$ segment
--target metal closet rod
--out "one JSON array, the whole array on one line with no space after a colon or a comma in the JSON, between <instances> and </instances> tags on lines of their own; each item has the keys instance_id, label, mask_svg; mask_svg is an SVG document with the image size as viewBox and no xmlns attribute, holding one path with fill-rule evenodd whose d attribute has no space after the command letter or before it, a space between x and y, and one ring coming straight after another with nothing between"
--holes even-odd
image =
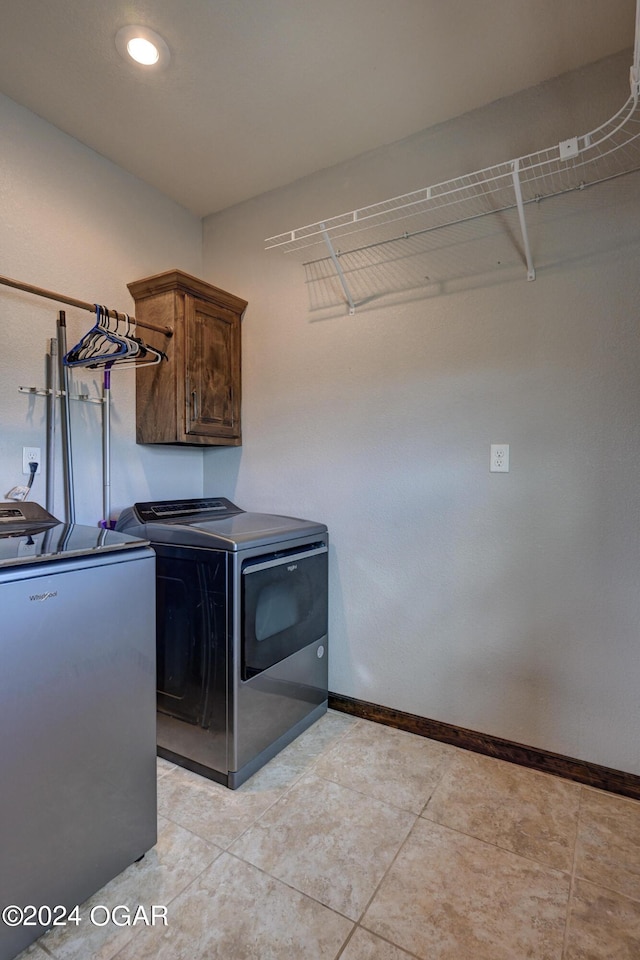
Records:
<instances>
[{"instance_id":1,"label":"metal closet rod","mask_svg":"<svg viewBox=\"0 0 640 960\"><path fill-rule=\"evenodd\" d=\"M0 283L39 296L95 313L95 304L62 295L36 286L0 276ZM167 337L173 337L173 331L167 327L162 327L146 322L136 321L134 317L130 317L131 321L140 327L158 332L163 334ZM117 319L121 314L114 310L108 310L108 316Z\"/></svg>"}]
</instances>

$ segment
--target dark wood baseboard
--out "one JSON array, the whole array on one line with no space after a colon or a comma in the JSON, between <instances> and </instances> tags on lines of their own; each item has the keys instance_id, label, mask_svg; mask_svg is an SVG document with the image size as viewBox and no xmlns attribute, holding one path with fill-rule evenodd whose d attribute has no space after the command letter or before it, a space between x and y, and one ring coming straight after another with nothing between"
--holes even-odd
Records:
<instances>
[{"instance_id":1,"label":"dark wood baseboard","mask_svg":"<svg viewBox=\"0 0 640 960\"><path fill-rule=\"evenodd\" d=\"M449 724L329 692L328 704L331 709L376 722L465 749L555 775L600 789L640 800L640 776L590 763Z\"/></svg>"}]
</instances>

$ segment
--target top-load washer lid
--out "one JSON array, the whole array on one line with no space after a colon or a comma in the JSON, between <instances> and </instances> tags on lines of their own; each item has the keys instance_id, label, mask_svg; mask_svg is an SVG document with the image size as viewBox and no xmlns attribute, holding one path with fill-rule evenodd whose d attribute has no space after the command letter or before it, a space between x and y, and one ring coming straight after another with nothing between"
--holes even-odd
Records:
<instances>
[{"instance_id":1,"label":"top-load washer lid","mask_svg":"<svg viewBox=\"0 0 640 960\"><path fill-rule=\"evenodd\" d=\"M0 502L0 568L46 561L53 561L76 557L93 556L109 551L116 551L147 545L148 541L141 538L106 529L76 524L61 523L36 502Z\"/></svg>"},{"instance_id":2,"label":"top-load washer lid","mask_svg":"<svg viewBox=\"0 0 640 960\"><path fill-rule=\"evenodd\" d=\"M199 500L179 500L138 503L124 511L117 522L116 529L145 538L154 543L201 547L234 551L305 537L324 537L328 528L322 523L286 516L246 512L225 498L208 498Z\"/></svg>"}]
</instances>

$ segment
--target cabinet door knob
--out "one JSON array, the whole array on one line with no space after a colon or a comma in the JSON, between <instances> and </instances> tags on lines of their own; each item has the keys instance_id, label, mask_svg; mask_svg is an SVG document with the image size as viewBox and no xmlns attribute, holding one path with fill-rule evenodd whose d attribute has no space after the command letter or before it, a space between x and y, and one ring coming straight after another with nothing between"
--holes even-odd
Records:
<instances>
[{"instance_id":1,"label":"cabinet door knob","mask_svg":"<svg viewBox=\"0 0 640 960\"><path fill-rule=\"evenodd\" d=\"M193 419L196 420L198 416L197 394L197 390L192 390L191 393L192 403Z\"/></svg>"}]
</instances>

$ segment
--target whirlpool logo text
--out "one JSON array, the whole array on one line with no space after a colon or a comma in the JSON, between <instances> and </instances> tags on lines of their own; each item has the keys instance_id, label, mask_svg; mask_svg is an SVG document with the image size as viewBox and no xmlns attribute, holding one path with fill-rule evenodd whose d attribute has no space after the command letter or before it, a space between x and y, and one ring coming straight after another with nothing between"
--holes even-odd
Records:
<instances>
[{"instance_id":1,"label":"whirlpool logo text","mask_svg":"<svg viewBox=\"0 0 640 960\"><path fill-rule=\"evenodd\" d=\"M30 601L37 601L41 602L57 597L57 591L53 592L48 592L40 594L30 595Z\"/></svg>"}]
</instances>

